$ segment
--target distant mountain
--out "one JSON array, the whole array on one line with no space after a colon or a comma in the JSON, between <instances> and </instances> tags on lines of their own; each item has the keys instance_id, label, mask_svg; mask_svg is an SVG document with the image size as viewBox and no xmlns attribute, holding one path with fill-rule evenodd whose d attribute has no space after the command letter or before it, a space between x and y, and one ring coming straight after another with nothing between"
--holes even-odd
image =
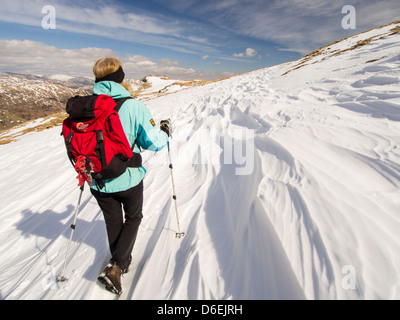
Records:
<instances>
[{"instance_id":1,"label":"distant mountain","mask_svg":"<svg viewBox=\"0 0 400 320\"><path fill-rule=\"evenodd\" d=\"M84 77L74 77L67 75L62 74L58 74L56 75L52 75L42 76L42 78L56 82L60 83L60 84L68 86L70 88L89 90L89 92L92 88L94 81L94 79L92 79Z\"/></svg>"},{"instance_id":2,"label":"distant mountain","mask_svg":"<svg viewBox=\"0 0 400 320\"><path fill-rule=\"evenodd\" d=\"M89 94L90 90L89 82L81 78L72 78L67 81L54 80L39 76L8 73L0 73L0 130L8 129L20 123L27 121L36 119L64 111L67 100L74 95L83 94Z\"/></svg>"}]
</instances>

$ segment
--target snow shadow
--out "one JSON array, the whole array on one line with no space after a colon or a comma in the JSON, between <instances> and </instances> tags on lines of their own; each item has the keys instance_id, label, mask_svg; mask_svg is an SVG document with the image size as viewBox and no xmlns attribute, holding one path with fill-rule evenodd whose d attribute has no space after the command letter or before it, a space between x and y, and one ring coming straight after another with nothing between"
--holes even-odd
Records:
<instances>
[{"instance_id":1,"label":"snow shadow","mask_svg":"<svg viewBox=\"0 0 400 320\"><path fill-rule=\"evenodd\" d=\"M379 100L378 101L348 102L341 103L337 103L336 106L355 112L372 116L374 118L385 118L392 121L400 121L400 105L391 102Z\"/></svg>"},{"instance_id":2,"label":"snow shadow","mask_svg":"<svg viewBox=\"0 0 400 320\"><path fill-rule=\"evenodd\" d=\"M239 176L235 174L238 164L223 164L211 184L205 204L206 221L212 240L218 261L220 275L223 279L225 296L219 298L229 299L306 299L302 289L294 273L281 243L257 195L259 185L262 179L262 167L261 158L256 150L254 150L254 169L252 174ZM221 155L221 163L223 163L225 147Z\"/></svg>"},{"instance_id":3,"label":"snow shadow","mask_svg":"<svg viewBox=\"0 0 400 320\"><path fill-rule=\"evenodd\" d=\"M23 218L16 224L16 229L20 231L22 236L26 238L35 237L36 239L45 238L47 241L36 240L36 247L40 255L44 255L48 266L54 266L58 275L62 268L71 231L71 225L73 221L76 207L71 204L66 207L66 210L60 213L52 210L46 210L42 212L37 212L27 209L22 211ZM83 278L95 282L101 266L102 266L105 255L108 249L107 244L107 239L104 221L99 218L101 211L99 210L92 222L82 219L85 213L84 209L89 203L91 196L81 204L81 209L76 222L76 228L73 234L71 250L67 264L74 263L74 259L84 254L87 250L86 246L93 248L95 253L94 259L90 262L89 258L83 260L89 264L84 270ZM70 272L69 267L65 272Z\"/></svg>"},{"instance_id":4,"label":"snow shadow","mask_svg":"<svg viewBox=\"0 0 400 320\"><path fill-rule=\"evenodd\" d=\"M131 300L137 285L145 268L146 264L153 253L156 246L160 238L162 232L165 228L165 224L168 217L169 210L171 206L171 201L168 201L162 209L154 228L151 233L150 237L146 243L144 251L138 262L136 269L135 268L133 279L127 291L128 292L127 297ZM133 260L136 260L135 249L134 247L133 252ZM145 225L142 221L141 227L145 227Z\"/></svg>"}]
</instances>

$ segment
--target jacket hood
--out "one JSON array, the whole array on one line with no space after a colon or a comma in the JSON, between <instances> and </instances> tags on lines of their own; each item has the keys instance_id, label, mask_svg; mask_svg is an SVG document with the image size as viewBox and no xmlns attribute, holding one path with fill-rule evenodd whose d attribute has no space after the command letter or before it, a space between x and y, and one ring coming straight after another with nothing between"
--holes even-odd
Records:
<instances>
[{"instance_id":1,"label":"jacket hood","mask_svg":"<svg viewBox=\"0 0 400 320\"><path fill-rule=\"evenodd\" d=\"M115 99L123 98L131 96L129 92L121 85L115 82L109 81L103 81L95 84L93 88L93 93L97 95L102 95L100 94L108 95Z\"/></svg>"}]
</instances>

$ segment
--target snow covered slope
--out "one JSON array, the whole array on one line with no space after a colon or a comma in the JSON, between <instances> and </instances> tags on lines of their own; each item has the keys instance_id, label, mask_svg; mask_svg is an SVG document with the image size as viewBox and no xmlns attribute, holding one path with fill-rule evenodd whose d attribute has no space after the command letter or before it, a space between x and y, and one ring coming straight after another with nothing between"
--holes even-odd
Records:
<instances>
[{"instance_id":1,"label":"snow covered slope","mask_svg":"<svg viewBox=\"0 0 400 320\"><path fill-rule=\"evenodd\" d=\"M146 101L157 98L161 96L176 92L182 90L202 85L213 82L215 81L210 80L175 80L165 76L158 76L148 75L142 79L136 80L126 80L131 85L134 96L142 101Z\"/></svg>"},{"instance_id":2,"label":"snow covered slope","mask_svg":"<svg viewBox=\"0 0 400 320\"><path fill-rule=\"evenodd\" d=\"M156 120L172 117L175 131L171 143L181 228L187 233L182 240L175 239L176 225L166 149L158 154L143 152L146 167L144 217L134 251L131 271L123 279L122 299L400 299L400 294L400 120L400 37L392 31L397 23L340 42L341 52L337 54L323 51L307 59L265 69L161 97L147 102ZM0 298L5 299L109 299L113 296L98 285L96 279L109 257L103 216L89 191L85 191L66 274L70 281L59 285L54 282L62 267L73 214L79 194L75 174L68 161L58 127L22 136L19 141L0 146L0 163L2 182L0 189ZM351 50L356 42L375 37Z\"/></svg>"},{"instance_id":3,"label":"snow covered slope","mask_svg":"<svg viewBox=\"0 0 400 320\"><path fill-rule=\"evenodd\" d=\"M82 82L64 81L60 81L32 75L28 75L8 73L0 73L0 130L5 130L11 128L31 120L41 118L62 111L68 98L75 95L89 94L86 88L82 86ZM77 81L80 79L73 78Z\"/></svg>"}]
</instances>

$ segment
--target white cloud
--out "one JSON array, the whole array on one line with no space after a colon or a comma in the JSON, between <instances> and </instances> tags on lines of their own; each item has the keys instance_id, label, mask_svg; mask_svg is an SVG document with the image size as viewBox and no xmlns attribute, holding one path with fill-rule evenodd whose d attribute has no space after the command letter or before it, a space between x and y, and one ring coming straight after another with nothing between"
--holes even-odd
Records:
<instances>
[{"instance_id":1,"label":"white cloud","mask_svg":"<svg viewBox=\"0 0 400 320\"><path fill-rule=\"evenodd\" d=\"M256 50L252 48L247 48L245 52L243 53L233 54L233 57L238 58L247 58L256 56L258 54L257 50Z\"/></svg>"},{"instance_id":2,"label":"white cloud","mask_svg":"<svg viewBox=\"0 0 400 320\"><path fill-rule=\"evenodd\" d=\"M159 75L165 75L174 79L215 79L227 77L233 75L233 73L229 72L204 71L183 67L181 63L165 58L166 59L161 59L157 62L151 61L149 58L141 56L129 56L121 59L125 72L129 78L138 79L148 74Z\"/></svg>"},{"instance_id":3,"label":"white cloud","mask_svg":"<svg viewBox=\"0 0 400 320\"><path fill-rule=\"evenodd\" d=\"M111 55L119 57L123 65L126 75L128 79L138 79L149 74L165 75L175 79L214 79L221 78L233 75L233 73L225 72L203 71L184 67L181 63L167 59L161 59L156 62L147 57L139 55L131 55L120 58L116 52L109 49L95 48L69 49L61 49L38 42L27 40L0 40L0 71L32 74L39 75L63 74L73 76L81 76L93 78L92 69L95 62L100 58Z\"/></svg>"},{"instance_id":4,"label":"white cloud","mask_svg":"<svg viewBox=\"0 0 400 320\"><path fill-rule=\"evenodd\" d=\"M209 55L206 55L202 57L202 60L205 60L209 58Z\"/></svg>"},{"instance_id":5,"label":"white cloud","mask_svg":"<svg viewBox=\"0 0 400 320\"><path fill-rule=\"evenodd\" d=\"M253 56L257 55L258 52L256 50L251 48L247 48L246 51L246 57L255 57Z\"/></svg>"},{"instance_id":6,"label":"white cloud","mask_svg":"<svg viewBox=\"0 0 400 320\"><path fill-rule=\"evenodd\" d=\"M42 43L28 40L0 40L0 71L5 72L10 71L10 72L38 74L49 74L64 73L73 76L91 76L91 70L96 60L102 57L115 54L112 50L108 49L94 48L87 48L71 50L72 49L59 49L55 47L46 45Z\"/></svg>"},{"instance_id":7,"label":"white cloud","mask_svg":"<svg viewBox=\"0 0 400 320\"><path fill-rule=\"evenodd\" d=\"M244 53L240 53L238 54L233 54L233 57L240 58L244 57L245 56Z\"/></svg>"},{"instance_id":8,"label":"white cloud","mask_svg":"<svg viewBox=\"0 0 400 320\"><path fill-rule=\"evenodd\" d=\"M140 66L152 67L156 65L156 63L152 61L148 58L140 55L133 55L126 57L124 60L125 65Z\"/></svg>"}]
</instances>

